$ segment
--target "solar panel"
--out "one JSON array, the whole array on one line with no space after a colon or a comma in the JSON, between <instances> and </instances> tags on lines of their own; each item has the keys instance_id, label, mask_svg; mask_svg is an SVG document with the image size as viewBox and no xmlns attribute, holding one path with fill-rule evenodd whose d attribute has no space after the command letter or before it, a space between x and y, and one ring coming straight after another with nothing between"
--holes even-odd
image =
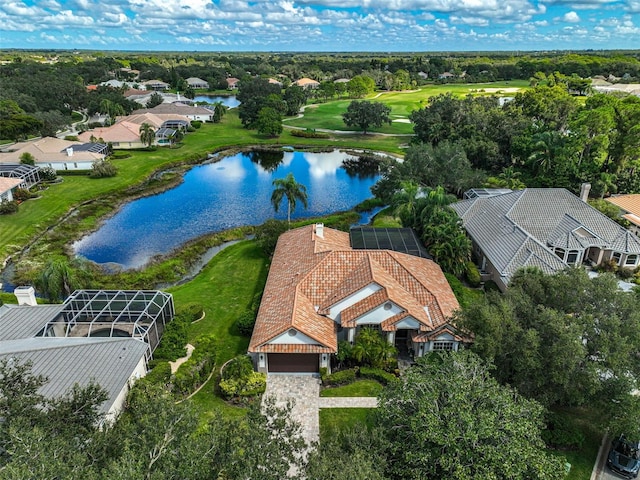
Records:
<instances>
[{"instance_id":1,"label":"solar panel","mask_svg":"<svg viewBox=\"0 0 640 480\"><path fill-rule=\"evenodd\" d=\"M377 250L382 249L405 253L423 258L431 258L413 230L409 228L384 228L362 227L355 227L350 230L350 239L352 248L357 249Z\"/></svg>"}]
</instances>

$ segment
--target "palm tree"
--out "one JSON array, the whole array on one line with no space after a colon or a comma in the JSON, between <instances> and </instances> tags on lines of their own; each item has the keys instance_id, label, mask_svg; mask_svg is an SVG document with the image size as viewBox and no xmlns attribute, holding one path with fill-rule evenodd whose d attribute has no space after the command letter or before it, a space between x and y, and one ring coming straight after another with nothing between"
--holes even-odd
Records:
<instances>
[{"instance_id":1,"label":"palm tree","mask_svg":"<svg viewBox=\"0 0 640 480\"><path fill-rule=\"evenodd\" d=\"M67 297L75 290L79 288L80 282L76 271L69 263L66 259L59 258L57 259L49 260L36 282L36 286L41 290L42 294L51 300L62 300Z\"/></svg>"},{"instance_id":2,"label":"palm tree","mask_svg":"<svg viewBox=\"0 0 640 480\"><path fill-rule=\"evenodd\" d=\"M140 139L143 144L147 145L147 147L151 147L155 139L155 132L150 124L146 123L143 123L140 128Z\"/></svg>"},{"instance_id":3,"label":"palm tree","mask_svg":"<svg viewBox=\"0 0 640 480\"><path fill-rule=\"evenodd\" d=\"M271 202L276 212L278 212L282 200L286 197L288 205L288 212L287 219L290 227L290 222L291 212L295 210L298 199L306 209L308 206L306 188L304 185L297 183L292 173L289 173L284 179L277 179L272 182L275 188L271 197Z\"/></svg>"}]
</instances>

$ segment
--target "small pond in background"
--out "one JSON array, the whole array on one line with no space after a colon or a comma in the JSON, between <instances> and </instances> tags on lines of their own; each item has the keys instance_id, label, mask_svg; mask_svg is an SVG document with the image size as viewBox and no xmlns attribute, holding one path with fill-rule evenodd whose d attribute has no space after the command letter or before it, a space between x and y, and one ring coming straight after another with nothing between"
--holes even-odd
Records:
<instances>
[{"instance_id":1,"label":"small pond in background","mask_svg":"<svg viewBox=\"0 0 640 480\"><path fill-rule=\"evenodd\" d=\"M204 95L196 95L192 101L195 102L206 102L210 104L214 104L220 102L224 105L229 108L233 108L238 107L240 103L235 96L226 96Z\"/></svg>"},{"instance_id":2,"label":"small pond in background","mask_svg":"<svg viewBox=\"0 0 640 480\"><path fill-rule=\"evenodd\" d=\"M261 224L269 218L286 219L287 213L286 200L276 215L270 201L274 179L286 177L291 171L297 182L307 187L308 209L299 204L291 218L317 216L348 210L371 196L370 188L378 178L376 173L357 173L343 169L343 160L356 160L353 155L335 150L327 153L316 153L297 151L258 151L241 153L223 158L219 161L194 167L184 174L184 183L160 194L139 199L126 204L97 230L74 244L75 253L99 264L115 263L127 269L141 267L153 256L167 253L189 240L205 234L240 226Z\"/></svg>"}]
</instances>

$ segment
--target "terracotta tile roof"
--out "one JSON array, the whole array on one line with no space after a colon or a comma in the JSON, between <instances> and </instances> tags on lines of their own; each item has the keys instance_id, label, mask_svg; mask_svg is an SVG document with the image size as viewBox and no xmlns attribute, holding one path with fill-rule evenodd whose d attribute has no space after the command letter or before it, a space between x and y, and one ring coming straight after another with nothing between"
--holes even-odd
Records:
<instances>
[{"instance_id":1,"label":"terracotta tile roof","mask_svg":"<svg viewBox=\"0 0 640 480\"><path fill-rule=\"evenodd\" d=\"M17 178L12 178L4 177L0 176L0 195L22 184L25 180Z\"/></svg>"},{"instance_id":2,"label":"terracotta tile roof","mask_svg":"<svg viewBox=\"0 0 640 480\"><path fill-rule=\"evenodd\" d=\"M617 206L628 213L622 217L637 225L640 225L640 194L630 194L626 195L615 196L604 199Z\"/></svg>"},{"instance_id":3,"label":"terracotta tile roof","mask_svg":"<svg viewBox=\"0 0 640 480\"><path fill-rule=\"evenodd\" d=\"M280 237L276 248L249 348L249 352L264 352L285 348L267 343L291 328L295 328L318 343L318 347L337 352L336 323L327 316L331 307L373 283L381 289L341 311L342 326L353 326L358 318L389 300L403 310L403 314L384 321L383 329L396 330L395 324L409 315L421 324L420 330L430 331L444 325L459 305L439 266L430 260L385 250L352 250L349 241L349 234L324 227L321 237L316 234L314 224L287 232ZM310 346L290 345L291 353L303 353Z\"/></svg>"}]
</instances>

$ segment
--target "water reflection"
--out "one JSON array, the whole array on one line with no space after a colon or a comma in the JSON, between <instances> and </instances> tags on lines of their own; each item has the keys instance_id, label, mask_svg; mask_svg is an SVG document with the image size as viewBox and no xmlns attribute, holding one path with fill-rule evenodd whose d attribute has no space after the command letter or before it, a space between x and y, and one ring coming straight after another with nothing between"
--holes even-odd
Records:
<instances>
[{"instance_id":1,"label":"water reflection","mask_svg":"<svg viewBox=\"0 0 640 480\"><path fill-rule=\"evenodd\" d=\"M77 242L74 247L76 253L98 263L117 263L128 269L143 266L153 256L166 253L191 239L207 233L244 225L258 225L270 218L286 219L286 207L276 215L269 200L273 189L272 183L275 178L283 178L290 172L294 174L296 181L306 186L308 195L308 209L299 204L291 217L326 215L333 212L347 210L370 196L370 188L378 178L349 175L341 165L350 155L337 151L322 153L290 152L263 152L234 154L215 163L195 167L185 173L183 184L161 194L140 199L127 204L114 216L106 221L99 230Z\"/></svg>"}]
</instances>

